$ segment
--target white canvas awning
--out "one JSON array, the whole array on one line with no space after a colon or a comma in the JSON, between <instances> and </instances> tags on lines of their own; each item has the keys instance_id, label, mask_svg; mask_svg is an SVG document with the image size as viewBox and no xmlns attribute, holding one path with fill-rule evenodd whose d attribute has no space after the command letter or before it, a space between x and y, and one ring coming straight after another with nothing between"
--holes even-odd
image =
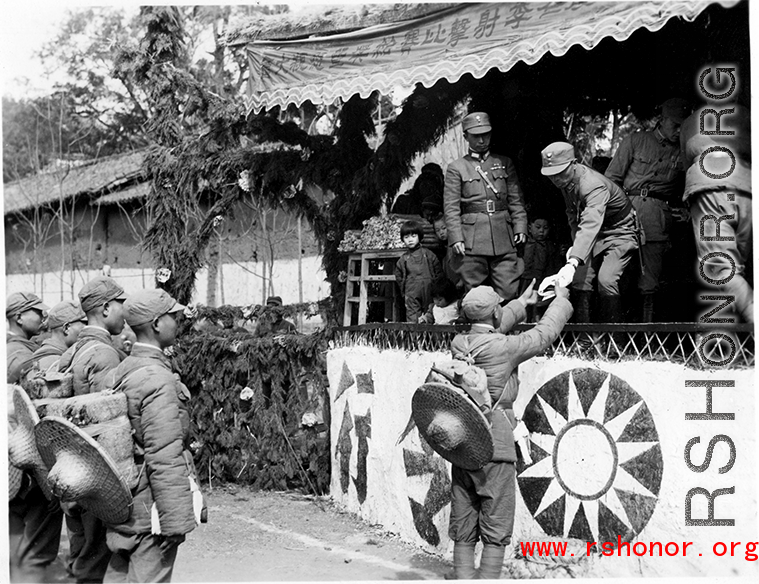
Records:
<instances>
[{"instance_id":1,"label":"white canvas awning","mask_svg":"<svg viewBox=\"0 0 759 584\"><path fill-rule=\"evenodd\" d=\"M466 72L480 79L493 67L505 72L520 61L532 65L548 52L559 57L576 44L590 50L607 36L622 42L639 29L660 30L671 18L679 17L692 22L708 5L716 3L729 8L739 0L653 0L620 2L531 2L463 4L413 20L374 26L343 34L288 41L252 41L245 45L250 67L247 102L248 111L311 101L315 103L331 103L338 98L345 100L356 93L367 98L375 89L387 95L397 86L412 86L418 82L429 88L441 78L456 83Z\"/></svg>"}]
</instances>

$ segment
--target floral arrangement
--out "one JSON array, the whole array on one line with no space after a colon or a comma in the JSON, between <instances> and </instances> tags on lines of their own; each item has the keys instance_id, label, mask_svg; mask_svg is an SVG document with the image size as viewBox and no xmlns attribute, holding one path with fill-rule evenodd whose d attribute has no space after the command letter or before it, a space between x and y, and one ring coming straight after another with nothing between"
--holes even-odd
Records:
<instances>
[{"instance_id":1,"label":"floral arrangement","mask_svg":"<svg viewBox=\"0 0 759 584\"><path fill-rule=\"evenodd\" d=\"M404 247L400 237L400 225L402 221L398 218L389 215L371 217L363 222L363 229L346 231L343 238L338 247L338 251L345 252L368 249L392 249Z\"/></svg>"}]
</instances>

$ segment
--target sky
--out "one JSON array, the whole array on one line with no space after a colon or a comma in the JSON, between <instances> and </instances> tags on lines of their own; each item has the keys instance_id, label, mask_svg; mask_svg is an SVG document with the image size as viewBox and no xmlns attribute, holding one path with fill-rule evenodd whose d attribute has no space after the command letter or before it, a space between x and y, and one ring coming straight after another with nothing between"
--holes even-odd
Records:
<instances>
[{"instance_id":1,"label":"sky","mask_svg":"<svg viewBox=\"0 0 759 584\"><path fill-rule=\"evenodd\" d=\"M124 6L136 10L138 2L86 2L79 0L66 0L62 2L54 2L35 0L5 0L0 9L0 61L2 84L2 95L16 98L41 96L49 91L55 79L55 72L51 75L46 74L41 61L34 55L50 37L55 35L69 10L94 5Z\"/></svg>"},{"instance_id":2,"label":"sky","mask_svg":"<svg viewBox=\"0 0 759 584\"><path fill-rule=\"evenodd\" d=\"M126 7L136 11L140 4L153 4L157 2L122 1L118 2L103 0L65 0L58 2L47 0L4 0L0 5L0 78L2 82L2 95L18 98L45 95L53 85L54 77L47 76L39 59L34 56L46 40L55 34L63 21L67 11L75 7L102 6ZM296 11L309 4L306 0L297 0L293 2L263 2L268 4L287 3L292 11ZM220 4L229 5L237 2L195 2L173 0L170 4ZM344 0L340 2L324 2L323 4L346 3L351 0ZM252 0L248 0L248 3L263 4Z\"/></svg>"},{"instance_id":3,"label":"sky","mask_svg":"<svg viewBox=\"0 0 759 584\"><path fill-rule=\"evenodd\" d=\"M2 94L19 98L24 95L26 88L32 91L49 85L43 77L43 68L39 60L34 58L33 53L42 46L46 39L53 35L63 18L66 11L66 5L28 1L5 1L0 11L0 54L2 58Z\"/></svg>"}]
</instances>

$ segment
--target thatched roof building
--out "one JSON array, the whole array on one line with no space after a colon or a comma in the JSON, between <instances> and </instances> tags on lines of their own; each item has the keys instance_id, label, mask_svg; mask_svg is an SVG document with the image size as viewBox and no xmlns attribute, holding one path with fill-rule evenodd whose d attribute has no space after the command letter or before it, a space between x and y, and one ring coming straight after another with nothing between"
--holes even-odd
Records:
<instances>
[{"instance_id":1,"label":"thatched roof building","mask_svg":"<svg viewBox=\"0 0 759 584\"><path fill-rule=\"evenodd\" d=\"M75 197L85 197L91 202L103 203L107 204L142 198L147 195L148 187L143 174L142 166L145 155L144 149L98 159L82 164L63 167L54 171L36 174L4 185L4 215L19 213L39 207L58 204L60 200L67 201Z\"/></svg>"}]
</instances>

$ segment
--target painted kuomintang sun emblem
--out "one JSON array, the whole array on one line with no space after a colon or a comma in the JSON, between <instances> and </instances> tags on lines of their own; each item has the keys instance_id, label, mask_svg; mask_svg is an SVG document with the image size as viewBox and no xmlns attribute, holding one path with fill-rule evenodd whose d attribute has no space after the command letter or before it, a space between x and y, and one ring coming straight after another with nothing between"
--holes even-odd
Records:
<instances>
[{"instance_id":1,"label":"painted kuomintang sun emblem","mask_svg":"<svg viewBox=\"0 0 759 584\"><path fill-rule=\"evenodd\" d=\"M525 504L536 521L547 535L595 542L616 541L618 536L628 540L641 532L653 514L659 494L663 469L661 449L654 421L644 399L622 379L603 371L579 367L550 380L539 389L527 406L523 418L529 430L533 463L528 466L520 459L517 464L517 481Z\"/></svg>"}]
</instances>

